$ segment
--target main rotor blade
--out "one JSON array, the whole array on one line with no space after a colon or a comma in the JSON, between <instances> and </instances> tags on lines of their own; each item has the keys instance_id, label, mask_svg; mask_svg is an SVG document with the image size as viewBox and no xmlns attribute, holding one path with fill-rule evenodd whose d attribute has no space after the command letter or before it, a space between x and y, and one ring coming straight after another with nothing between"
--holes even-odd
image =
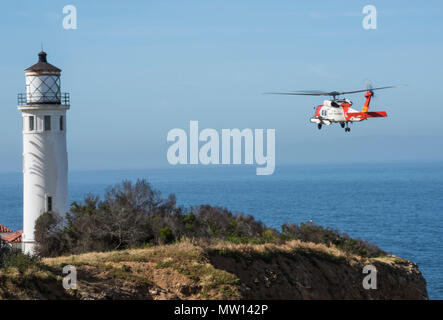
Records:
<instances>
[{"instance_id":1,"label":"main rotor blade","mask_svg":"<svg viewBox=\"0 0 443 320\"><path fill-rule=\"evenodd\" d=\"M326 94L330 93L323 90L298 90L296 91L291 91L291 92L299 94L313 94L318 95L322 94Z\"/></svg>"},{"instance_id":2,"label":"main rotor blade","mask_svg":"<svg viewBox=\"0 0 443 320\"><path fill-rule=\"evenodd\" d=\"M371 91L379 90L383 89L394 88L402 87L402 85L396 85L392 86L388 86L375 88L371 88L360 90L353 91L341 92L339 93L340 95L345 94L350 94L362 92Z\"/></svg>"},{"instance_id":3,"label":"main rotor blade","mask_svg":"<svg viewBox=\"0 0 443 320\"><path fill-rule=\"evenodd\" d=\"M358 90L354 91L346 91L342 92L334 91L328 92L316 90L295 91L291 92L266 92L265 94L289 95L315 96L330 96L334 97L345 94L350 94L362 92L378 90L392 88L396 88L404 86L402 85L396 85L392 86L388 86L375 88Z\"/></svg>"},{"instance_id":4,"label":"main rotor blade","mask_svg":"<svg viewBox=\"0 0 443 320\"><path fill-rule=\"evenodd\" d=\"M314 96L318 96L329 95L328 93L324 92L311 93L293 92L266 92L263 94L268 94L285 95L297 95Z\"/></svg>"}]
</instances>

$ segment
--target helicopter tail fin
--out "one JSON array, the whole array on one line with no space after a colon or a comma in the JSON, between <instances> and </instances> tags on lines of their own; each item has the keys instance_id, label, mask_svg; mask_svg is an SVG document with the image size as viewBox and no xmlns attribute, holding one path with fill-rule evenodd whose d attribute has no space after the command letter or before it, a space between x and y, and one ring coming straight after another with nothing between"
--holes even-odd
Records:
<instances>
[{"instance_id":1,"label":"helicopter tail fin","mask_svg":"<svg viewBox=\"0 0 443 320\"><path fill-rule=\"evenodd\" d=\"M365 96L366 100L364 104L363 108L361 112L365 113L368 112L371 99L373 95L373 92L369 90L369 91L366 92Z\"/></svg>"}]
</instances>

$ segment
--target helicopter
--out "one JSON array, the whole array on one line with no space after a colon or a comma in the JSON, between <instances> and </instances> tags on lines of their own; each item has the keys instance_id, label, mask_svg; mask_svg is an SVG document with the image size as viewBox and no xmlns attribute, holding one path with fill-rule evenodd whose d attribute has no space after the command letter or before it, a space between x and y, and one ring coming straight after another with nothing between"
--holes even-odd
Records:
<instances>
[{"instance_id":1,"label":"helicopter","mask_svg":"<svg viewBox=\"0 0 443 320\"><path fill-rule=\"evenodd\" d=\"M339 123L341 127L345 129L345 132L350 132L349 123L359 122L371 118L380 118L387 117L386 111L369 111L369 108L371 100L374 96L374 91L377 90L400 87L400 85L389 86L374 88L369 84L366 89L351 91L330 91L310 90L287 92L267 92L267 94L292 95L311 96L329 96L333 99L324 100L322 105L314 107L315 112L314 116L310 118L310 122L316 123L319 130L322 129L322 125L330 125L333 123ZM340 95L360 93L365 92L364 96L366 100L361 111L351 108L353 104L351 100L344 98L339 98Z\"/></svg>"}]
</instances>

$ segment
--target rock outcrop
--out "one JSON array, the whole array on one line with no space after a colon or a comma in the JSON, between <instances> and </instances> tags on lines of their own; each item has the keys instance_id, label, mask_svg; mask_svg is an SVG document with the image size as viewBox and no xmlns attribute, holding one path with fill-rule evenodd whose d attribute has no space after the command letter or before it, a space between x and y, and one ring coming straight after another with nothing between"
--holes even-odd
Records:
<instances>
[{"instance_id":1,"label":"rock outcrop","mask_svg":"<svg viewBox=\"0 0 443 320\"><path fill-rule=\"evenodd\" d=\"M426 281L421 274L417 265L410 261L393 256L369 258L346 254L334 247L297 241L291 241L281 244L264 244L260 245L223 243L207 245L185 241L177 244L138 249L100 253L89 253L63 257L43 259L41 263L25 271L9 270L0 270L0 298L31 299L427 299ZM62 267L68 264L75 266L77 270L77 290L64 290L62 284ZM363 284L363 267L370 264L376 268L377 289L364 289Z\"/></svg>"}]
</instances>

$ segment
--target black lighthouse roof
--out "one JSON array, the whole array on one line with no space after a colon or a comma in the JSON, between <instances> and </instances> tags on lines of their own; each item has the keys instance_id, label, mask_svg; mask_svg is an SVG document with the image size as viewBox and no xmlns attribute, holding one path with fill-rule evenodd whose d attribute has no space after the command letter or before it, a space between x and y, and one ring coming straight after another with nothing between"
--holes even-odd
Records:
<instances>
[{"instance_id":1,"label":"black lighthouse roof","mask_svg":"<svg viewBox=\"0 0 443 320\"><path fill-rule=\"evenodd\" d=\"M38 54L39 59L37 63L28 68L23 71L28 72L42 72L46 71L53 72L61 72L61 69L58 68L52 65L47 62L47 56L46 52L42 51Z\"/></svg>"}]
</instances>

